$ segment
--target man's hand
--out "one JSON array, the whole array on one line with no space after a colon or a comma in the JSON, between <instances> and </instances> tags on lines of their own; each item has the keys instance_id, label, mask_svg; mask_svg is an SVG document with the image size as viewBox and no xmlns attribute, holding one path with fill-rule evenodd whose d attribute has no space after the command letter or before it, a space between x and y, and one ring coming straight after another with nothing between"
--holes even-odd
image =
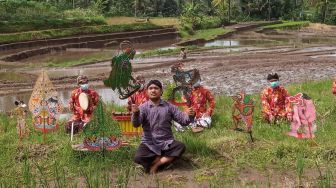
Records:
<instances>
[{"instance_id":1,"label":"man's hand","mask_svg":"<svg viewBox=\"0 0 336 188\"><path fill-rule=\"evenodd\" d=\"M132 113L136 113L135 114L140 112L138 105L134 104L133 105L132 103L131 108Z\"/></svg>"},{"instance_id":2,"label":"man's hand","mask_svg":"<svg viewBox=\"0 0 336 188\"><path fill-rule=\"evenodd\" d=\"M211 117L209 113L207 111L205 114L204 112L202 116L205 117Z\"/></svg>"},{"instance_id":3,"label":"man's hand","mask_svg":"<svg viewBox=\"0 0 336 188\"><path fill-rule=\"evenodd\" d=\"M269 121L272 122L276 119L275 118L271 113L269 116Z\"/></svg>"},{"instance_id":4,"label":"man's hand","mask_svg":"<svg viewBox=\"0 0 336 188\"><path fill-rule=\"evenodd\" d=\"M188 110L188 115L191 116L195 116L196 114L194 110L192 110L194 109L190 107Z\"/></svg>"}]
</instances>

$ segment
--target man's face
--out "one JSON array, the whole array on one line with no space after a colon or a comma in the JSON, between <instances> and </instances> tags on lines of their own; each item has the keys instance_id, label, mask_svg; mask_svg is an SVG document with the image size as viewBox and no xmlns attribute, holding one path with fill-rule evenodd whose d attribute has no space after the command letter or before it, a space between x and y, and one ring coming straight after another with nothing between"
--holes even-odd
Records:
<instances>
[{"instance_id":1,"label":"man's face","mask_svg":"<svg viewBox=\"0 0 336 188\"><path fill-rule=\"evenodd\" d=\"M162 92L161 88L153 84L152 84L150 85L149 85L147 89L147 93L150 99L159 99L161 97L162 93Z\"/></svg>"}]
</instances>

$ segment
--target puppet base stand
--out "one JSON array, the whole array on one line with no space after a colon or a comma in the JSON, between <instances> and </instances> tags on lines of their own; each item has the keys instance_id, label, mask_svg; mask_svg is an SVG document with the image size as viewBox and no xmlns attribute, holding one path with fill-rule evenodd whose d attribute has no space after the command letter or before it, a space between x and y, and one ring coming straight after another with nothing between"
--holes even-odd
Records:
<instances>
[{"instance_id":1,"label":"puppet base stand","mask_svg":"<svg viewBox=\"0 0 336 188\"><path fill-rule=\"evenodd\" d=\"M142 127L136 127L138 128L133 127L132 123L131 122L131 113L125 112L113 112L112 115L112 119L118 122L118 126L119 125L123 135L126 136L141 136L143 132L143 131Z\"/></svg>"},{"instance_id":2,"label":"puppet base stand","mask_svg":"<svg viewBox=\"0 0 336 188\"><path fill-rule=\"evenodd\" d=\"M72 145L72 149L76 151L91 151L89 150L87 148L86 149L83 143L79 144Z\"/></svg>"},{"instance_id":3,"label":"puppet base stand","mask_svg":"<svg viewBox=\"0 0 336 188\"><path fill-rule=\"evenodd\" d=\"M193 127L192 130L192 132L197 133L199 133L203 131L205 129L203 127L197 126L198 127Z\"/></svg>"}]
</instances>

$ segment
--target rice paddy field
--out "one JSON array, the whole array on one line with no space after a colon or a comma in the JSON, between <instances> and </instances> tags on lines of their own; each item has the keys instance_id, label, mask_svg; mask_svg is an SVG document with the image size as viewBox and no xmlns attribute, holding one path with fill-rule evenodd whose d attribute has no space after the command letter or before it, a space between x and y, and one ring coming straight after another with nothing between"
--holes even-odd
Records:
<instances>
[{"instance_id":1,"label":"rice paddy field","mask_svg":"<svg viewBox=\"0 0 336 188\"><path fill-rule=\"evenodd\" d=\"M188 131L183 133L174 132L176 139L186 144L187 149L182 159L175 161L174 165L168 169L161 171L156 175L148 175L143 173L141 169L132 162L137 147L140 141L140 137L122 137L131 144L115 151L89 152L74 151L70 145L82 142L84 134L77 135L71 144L69 135L65 133L64 126L66 122L60 122L60 130L46 135L46 141L43 145L43 135L32 128L31 118L26 119L31 133L20 143L16 131L16 120L5 114L0 115L0 142L1 146L0 159L0 187L7 187L145 187L300 187L335 187L336 148L335 111L335 100L331 90L332 80L323 80L292 85L288 87L290 94L294 95L299 92L305 92L313 99L317 110L317 131L315 140L299 140L285 135L289 130L289 122L281 122L276 125L270 125L262 121L260 117L260 98L258 94L254 95L256 107L254 114L253 136L255 141L251 142L248 134L232 131L231 108L233 101L229 96L216 96L216 108L212 127L199 134ZM113 109L119 111L123 108L110 105L105 108L107 118Z\"/></svg>"}]
</instances>

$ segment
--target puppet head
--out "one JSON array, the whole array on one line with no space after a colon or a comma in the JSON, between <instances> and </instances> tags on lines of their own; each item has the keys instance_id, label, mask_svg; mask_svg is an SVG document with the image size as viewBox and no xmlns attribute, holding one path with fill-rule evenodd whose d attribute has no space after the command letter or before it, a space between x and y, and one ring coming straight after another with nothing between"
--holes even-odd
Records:
<instances>
[{"instance_id":1,"label":"puppet head","mask_svg":"<svg viewBox=\"0 0 336 188\"><path fill-rule=\"evenodd\" d=\"M28 106L22 101L17 100L13 103L18 107L21 107L24 108Z\"/></svg>"},{"instance_id":2,"label":"puppet head","mask_svg":"<svg viewBox=\"0 0 336 188\"><path fill-rule=\"evenodd\" d=\"M177 62L179 63L175 63L175 64L171 66L171 72L173 73L178 72L182 72L183 70L183 66L184 66L182 62Z\"/></svg>"},{"instance_id":3,"label":"puppet head","mask_svg":"<svg viewBox=\"0 0 336 188\"><path fill-rule=\"evenodd\" d=\"M78 76L77 80L77 84L79 85L82 90L88 90L89 87L88 82L88 77L84 75L79 75L81 76Z\"/></svg>"},{"instance_id":4,"label":"puppet head","mask_svg":"<svg viewBox=\"0 0 336 188\"><path fill-rule=\"evenodd\" d=\"M139 75L135 77L136 83L140 85L140 87L141 85L140 90L144 89L146 81L144 76L140 75Z\"/></svg>"},{"instance_id":5,"label":"puppet head","mask_svg":"<svg viewBox=\"0 0 336 188\"><path fill-rule=\"evenodd\" d=\"M136 53L136 52L132 45L130 41L122 41L120 44L120 48L124 54L125 53L128 57L130 59L134 59L134 57Z\"/></svg>"}]
</instances>

